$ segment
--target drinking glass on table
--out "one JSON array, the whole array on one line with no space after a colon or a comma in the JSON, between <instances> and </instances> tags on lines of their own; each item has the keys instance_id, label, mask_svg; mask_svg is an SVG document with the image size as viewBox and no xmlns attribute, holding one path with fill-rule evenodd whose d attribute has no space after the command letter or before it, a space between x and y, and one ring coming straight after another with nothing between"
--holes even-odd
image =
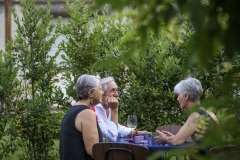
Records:
<instances>
[{"instance_id":1,"label":"drinking glass on table","mask_svg":"<svg viewBox=\"0 0 240 160\"><path fill-rule=\"evenodd\" d=\"M130 129L131 127L133 131L136 127L137 127L138 121L137 120L137 116L135 115L128 115L127 124L127 125ZM133 132L132 133L132 140L133 138Z\"/></svg>"}]
</instances>

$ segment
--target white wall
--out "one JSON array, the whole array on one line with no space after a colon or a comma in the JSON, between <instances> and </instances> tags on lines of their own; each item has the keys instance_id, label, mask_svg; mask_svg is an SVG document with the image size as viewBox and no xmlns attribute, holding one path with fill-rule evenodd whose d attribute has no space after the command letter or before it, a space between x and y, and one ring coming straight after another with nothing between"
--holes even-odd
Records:
<instances>
[{"instance_id":1,"label":"white wall","mask_svg":"<svg viewBox=\"0 0 240 160\"><path fill-rule=\"evenodd\" d=\"M4 50L5 48L5 8L4 3L0 3L0 50Z\"/></svg>"}]
</instances>

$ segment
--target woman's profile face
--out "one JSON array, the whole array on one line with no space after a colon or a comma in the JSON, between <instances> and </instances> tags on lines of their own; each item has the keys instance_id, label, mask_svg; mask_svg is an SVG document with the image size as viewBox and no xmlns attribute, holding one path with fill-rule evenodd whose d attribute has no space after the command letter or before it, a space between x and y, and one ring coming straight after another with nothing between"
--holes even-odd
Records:
<instances>
[{"instance_id":1,"label":"woman's profile face","mask_svg":"<svg viewBox=\"0 0 240 160\"><path fill-rule=\"evenodd\" d=\"M102 94L103 96L102 86L100 81L98 81L98 85L97 88L93 93L93 95L94 103L97 104L102 102Z\"/></svg>"},{"instance_id":2,"label":"woman's profile face","mask_svg":"<svg viewBox=\"0 0 240 160\"><path fill-rule=\"evenodd\" d=\"M187 103L188 105L187 100L187 96L185 95L178 94L177 101L178 99L179 104L181 109L187 108Z\"/></svg>"}]
</instances>

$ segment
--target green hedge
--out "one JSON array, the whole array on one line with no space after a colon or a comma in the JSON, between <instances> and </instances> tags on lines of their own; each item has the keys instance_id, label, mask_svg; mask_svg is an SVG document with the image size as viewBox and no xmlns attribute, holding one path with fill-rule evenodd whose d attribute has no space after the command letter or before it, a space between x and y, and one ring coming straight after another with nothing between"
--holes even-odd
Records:
<instances>
[{"instance_id":1,"label":"green hedge","mask_svg":"<svg viewBox=\"0 0 240 160\"><path fill-rule=\"evenodd\" d=\"M21 24L18 15L14 12L14 19L18 27L17 34L9 44L7 53L1 51L0 66L1 75L0 80L1 107L0 130L1 135L0 146L0 158L6 159L12 155L21 159L59 159L57 143L59 138L60 120L72 101L76 99L74 88L75 81L80 75L85 73L99 75L103 78L110 75L115 78L119 87L120 99L120 105L119 122L126 123L127 115L136 114L139 121L138 128L155 132L157 125L170 124L183 124L189 114L180 110L173 88L177 82L188 76L196 77L201 81L205 92L202 101L202 105L210 108L219 116L221 124L220 134L213 133L211 138L223 138L225 143L240 143L238 124L240 120L239 99L240 85L239 80L240 58L237 52L230 57L226 56L224 49L219 43L214 54L207 58L205 67L200 66L192 54L194 49L191 42L195 37L196 31L192 25L177 17L168 23L164 23L157 28L151 27L146 30L147 19L143 20L141 26L136 26L136 20L139 16L137 10L127 9L117 12L113 10L109 11L106 5L100 15L82 1L67 2L66 7L70 16L68 23L63 25L60 20L57 25L51 24L50 4L36 9L35 0L31 1L21 0L21 6L23 17ZM61 80L66 81L67 89L67 98L62 94L58 88L53 85L52 77L61 72L63 75ZM60 43L58 52L52 57L47 54L50 50L51 46L60 34L66 39ZM57 102L61 107L58 113L52 114L51 106ZM62 56L63 62L57 65L55 61L60 52L63 52Z\"/></svg>"}]
</instances>

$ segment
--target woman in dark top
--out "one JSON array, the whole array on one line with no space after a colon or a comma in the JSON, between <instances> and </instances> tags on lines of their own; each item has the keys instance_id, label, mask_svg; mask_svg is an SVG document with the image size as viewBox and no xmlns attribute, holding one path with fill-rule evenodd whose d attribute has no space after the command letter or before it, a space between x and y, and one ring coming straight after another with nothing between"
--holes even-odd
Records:
<instances>
[{"instance_id":1,"label":"woman in dark top","mask_svg":"<svg viewBox=\"0 0 240 160\"><path fill-rule=\"evenodd\" d=\"M62 120L61 126L60 139L60 160L91 160L92 152L92 148L95 143L102 142L102 137L101 132L97 123L97 119L96 115L92 109L95 104L101 103L102 99L102 94L103 94L100 80L96 76L88 75L83 75L78 78L76 84L76 88L77 94L79 101L71 107L67 112Z\"/></svg>"},{"instance_id":2,"label":"woman in dark top","mask_svg":"<svg viewBox=\"0 0 240 160\"><path fill-rule=\"evenodd\" d=\"M210 121L214 121L214 123L218 123L218 120L214 113L207 111L203 108L201 108L197 111L194 111L194 107L200 105L200 98L203 94L203 90L200 81L194 78L191 78L191 77L181 81L174 87L174 92L179 95L178 96L177 100L179 101L180 107L182 109L188 109L192 112L185 123L181 128L175 136L171 133L163 130L164 131L158 131L157 129L156 133L158 134L155 138L156 142L160 144L161 143L167 143L171 145L179 145L183 144L190 136L196 143L200 143L204 134L204 131L200 133L196 131L202 131L198 129L201 128L200 124L198 123L201 118L203 118L206 123L206 127L209 127Z\"/></svg>"}]
</instances>

